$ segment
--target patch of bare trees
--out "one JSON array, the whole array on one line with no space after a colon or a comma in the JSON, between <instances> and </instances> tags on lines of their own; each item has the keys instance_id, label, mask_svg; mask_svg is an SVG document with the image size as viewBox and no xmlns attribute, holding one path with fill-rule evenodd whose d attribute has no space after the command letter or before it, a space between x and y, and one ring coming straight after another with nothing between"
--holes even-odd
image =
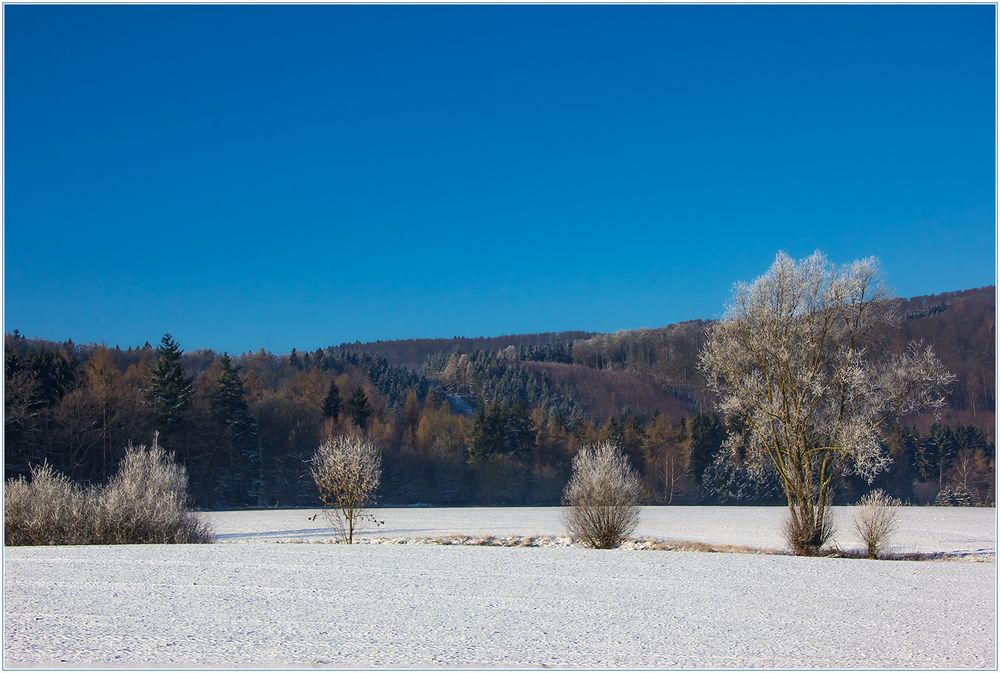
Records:
<instances>
[{"instance_id":1,"label":"patch of bare trees","mask_svg":"<svg viewBox=\"0 0 1000 673\"><path fill-rule=\"evenodd\" d=\"M118 544L169 543L204 543L212 541L213 535L208 525L189 509L186 471L154 441L152 447L129 446L116 474L102 487L82 487L45 464L31 468L31 480L21 477L7 482L4 495L5 530L4 537L6 545Z\"/></svg>"}]
</instances>

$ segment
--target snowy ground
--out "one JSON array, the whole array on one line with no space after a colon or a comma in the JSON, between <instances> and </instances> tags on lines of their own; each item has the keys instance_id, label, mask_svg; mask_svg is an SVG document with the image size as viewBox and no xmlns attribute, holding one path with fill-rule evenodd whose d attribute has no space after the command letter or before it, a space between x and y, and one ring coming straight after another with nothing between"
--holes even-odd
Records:
<instances>
[{"instance_id":1,"label":"snowy ground","mask_svg":"<svg viewBox=\"0 0 1000 673\"><path fill-rule=\"evenodd\" d=\"M386 524L377 528L366 526L358 535L372 537L424 537L454 535L563 535L565 530L560 520L560 507L538 508L430 508L378 509L374 514ZM644 507L636 536L777 549L785 547L780 531L786 509L781 507ZM958 508L906 507L899 510L899 527L891 550L898 552L940 552L966 554L996 551L996 508ZM208 513L204 515L213 523L220 542L243 542L251 540L318 540L333 537L331 529L318 510L256 510L250 511ZM844 549L861 548L851 523L852 507L837 507L832 509L837 531L834 542Z\"/></svg>"},{"instance_id":2,"label":"snowy ground","mask_svg":"<svg viewBox=\"0 0 1000 673\"><path fill-rule=\"evenodd\" d=\"M4 663L6 667L143 667L477 667L698 668L765 667L796 668L996 668L996 563L887 561L754 555L557 548L518 548L393 545L269 544L273 540L329 536L325 529L302 510L212 514L218 533L229 545L6 548L4 560ZM556 510L422 510L381 510L386 523L377 535L500 534L560 534ZM649 508L640 534L755 546L781 546L776 532L760 529L781 519L779 510ZM915 550L996 549L994 510L907 510L902 539Z\"/></svg>"}]
</instances>

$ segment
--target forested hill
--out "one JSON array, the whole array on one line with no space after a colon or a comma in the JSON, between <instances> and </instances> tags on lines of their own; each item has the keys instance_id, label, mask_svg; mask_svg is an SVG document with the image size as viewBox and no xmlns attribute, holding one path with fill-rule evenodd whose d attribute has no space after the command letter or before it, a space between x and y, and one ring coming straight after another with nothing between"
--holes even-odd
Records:
<instances>
[{"instance_id":1,"label":"forested hill","mask_svg":"<svg viewBox=\"0 0 1000 673\"><path fill-rule=\"evenodd\" d=\"M674 416L692 413L705 406L703 383L695 365L709 320L693 320L656 328L626 330L605 334L582 332L540 333L487 338L421 339L342 344L342 349L384 357L390 362L433 374L440 370L443 354L471 354L478 350L515 352L519 364L557 389L572 394L589 414L606 419L627 405L638 413L651 414L657 411ZM948 415L993 432L995 403L995 285L980 288L908 298L900 301L901 325L896 346L921 339L933 345L939 357L959 379L952 389Z\"/></svg>"},{"instance_id":2,"label":"forested hill","mask_svg":"<svg viewBox=\"0 0 1000 673\"><path fill-rule=\"evenodd\" d=\"M154 432L188 469L196 503L208 507L316 503L307 461L325 435L352 430L362 430L383 448L385 474L379 497L384 504L557 504L573 456L582 444L609 438L621 443L644 478L652 503L772 502L777 494L773 484L754 484L740 468L712 465L725 431L705 394L696 363L708 321L690 321L657 328L602 334L567 332L484 338L426 339L346 344L279 355L261 351L232 357L209 350L189 351L165 334L157 346L127 348L40 341L13 332L5 337L5 474L10 479L45 461L80 481L97 483L113 473L128 443L149 443ZM880 483L899 497L925 503L947 495L955 478L976 491L980 500L992 499L995 403L995 287L904 299L899 344L916 337L931 343L947 367L958 376L940 425L931 418L909 418L890 438L894 466ZM847 478L838 497L849 501L862 488Z\"/></svg>"},{"instance_id":3,"label":"forested hill","mask_svg":"<svg viewBox=\"0 0 1000 673\"><path fill-rule=\"evenodd\" d=\"M509 346L517 347L561 343L585 339L594 336L594 332L576 331L567 331L487 337L421 338L401 340L382 340L371 342L359 342L343 343L338 346L341 351L363 353L384 358L389 364L404 366L415 369L421 368L428 357L437 353L454 351L467 352L478 350L499 350Z\"/></svg>"}]
</instances>

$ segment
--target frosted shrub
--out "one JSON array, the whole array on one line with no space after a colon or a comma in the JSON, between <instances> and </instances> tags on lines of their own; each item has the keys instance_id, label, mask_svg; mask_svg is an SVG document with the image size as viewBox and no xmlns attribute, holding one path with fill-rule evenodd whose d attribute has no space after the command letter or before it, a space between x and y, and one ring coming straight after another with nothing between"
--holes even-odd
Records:
<instances>
[{"instance_id":1,"label":"frosted shrub","mask_svg":"<svg viewBox=\"0 0 1000 673\"><path fill-rule=\"evenodd\" d=\"M350 434L333 437L327 440L318 448L311 461L311 473L318 489L326 517L347 543L353 543L353 533L359 521L365 518L380 524L365 508L373 504L381 473L381 452L373 443L358 435Z\"/></svg>"},{"instance_id":2,"label":"frosted shrub","mask_svg":"<svg viewBox=\"0 0 1000 673\"><path fill-rule=\"evenodd\" d=\"M65 476L55 471L47 464L31 467L31 481L22 477L7 482L4 495L5 545L55 545L84 543L88 541L90 526L93 519L93 496L88 492L83 490Z\"/></svg>"},{"instance_id":3,"label":"frosted shrub","mask_svg":"<svg viewBox=\"0 0 1000 673\"><path fill-rule=\"evenodd\" d=\"M786 542L794 554L805 556L811 556L820 553L821 549L832 536L834 531L829 508L819 509L800 508L790 510L786 515L783 531Z\"/></svg>"},{"instance_id":4,"label":"frosted shrub","mask_svg":"<svg viewBox=\"0 0 1000 673\"><path fill-rule=\"evenodd\" d=\"M901 502L897 499L889 496L883 491L879 489L866 494L858 503L854 517L854 525L857 532L865 544L868 558L877 559L884 551L897 525L897 512Z\"/></svg>"},{"instance_id":5,"label":"frosted shrub","mask_svg":"<svg viewBox=\"0 0 1000 673\"><path fill-rule=\"evenodd\" d=\"M5 545L188 543L212 542L211 530L188 509L186 472L154 441L152 448L129 446L116 474L104 487L83 489L47 465L32 468L30 481L22 477L6 483L4 499L5 521Z\"/></svg>"},{"instance_id":6,"label":"frosted shrub","mask_svg":"<svg viewBox=\"0 0 1000 673\"><path fill-rule=\"evenodd\" d=\"M164 451L155 439L151 448L129 446L115 476L97 495L95 529L97 541L102 544L185 543L211 542L212 536L210 530L188 507L186 469L173 461L172 456Z\"/></svg>"},{"instance_id":7,"label":"frosted shrub","mask_svg":"<svg viewBox=\"0 0 1000 673\"><path fill-rule=\"evenodd\" d=\"M572 475L563 493L564 511L564 522L572 536L595 548L604 549L615 547L634 531L639 521L639 504L642 494L640 480L617 445L611 442L603 442L596 445L583 447L573 460Z\"/></svg>"}]
</instances>

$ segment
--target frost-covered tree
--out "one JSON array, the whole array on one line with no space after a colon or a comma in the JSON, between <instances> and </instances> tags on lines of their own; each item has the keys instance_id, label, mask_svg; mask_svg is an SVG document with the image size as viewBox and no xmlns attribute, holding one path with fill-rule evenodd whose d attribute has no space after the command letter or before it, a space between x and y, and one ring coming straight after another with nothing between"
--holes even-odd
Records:
<instances>
[{"instance_id":1,"label":"frost-covered tree","mask_svg":"<svg viewBox=\"0 0 1000 673\"><path fill-rule=\"evenodd\" d=\"M890 462L882 441L887 420L944 405L944 391L954 377L943 368L930 346L912 342L902 354L889 351L887 336L898 323L893 303L881 283L877 259L869 258L837 267L820 252L798 261L780 252L768 272L751 283L737 283L725 316L710 327L698 362L730 427L725 447L734 457L741 451L749 468L760 471L766 464L772 465L784 490L789 511L788 529L790 546L799 554L816 552L830 536L828 509L834 478L852 470L869 481Z\"/></svg>"},{"instance_id":2,"label":"frost-covered tree","mask_svg":"<svg viewBox=\"0 0 1000 673\"><path fill-rule=\"evenodd\" d=\"M372 502L381 477L381 452L373 443L358 435L340 435L326 440L315 453L311 462L311 473L319 491L325 514L347 543L353 543L353 533L358 522L364 518L375 519L365 511Z\"/></svg>"},{"instance_id":3,"label":"frost-covered tree","mask_svg":"<svg viewBox=\"0 0 1000 673\"><path fill-rule=\"evenodd\" d=\"M639 503L642 497L642 485L638 475L629 464L627 457L615 443L607 441L582 448L574 458L571 477L564 491L564 522L572 536L595 548L606 549L619 545L638 525L640 513Z\"/></svg>"}]
</instances>

